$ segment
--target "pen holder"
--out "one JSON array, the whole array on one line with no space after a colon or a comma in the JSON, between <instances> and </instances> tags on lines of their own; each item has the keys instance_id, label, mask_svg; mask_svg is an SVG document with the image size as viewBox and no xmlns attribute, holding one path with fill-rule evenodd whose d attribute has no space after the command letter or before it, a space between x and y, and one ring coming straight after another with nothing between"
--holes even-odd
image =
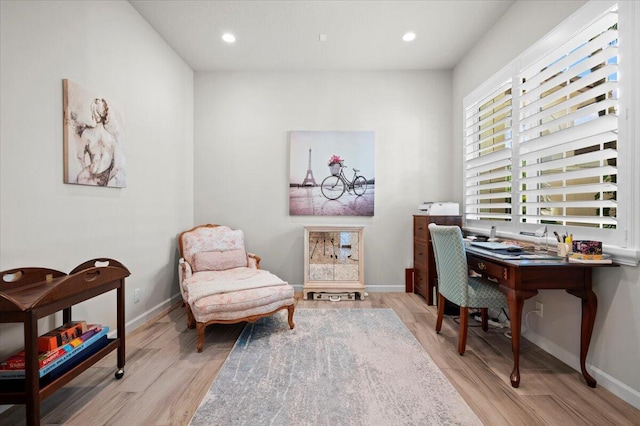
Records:
<instances>
[{"instance_id":1,"label":"pen holder","mask_svg":"<svg viewBox=\"0 0 640 426\"><path fill-rule=\"evenodd\" d=\"M557 248L557 253L559 257L567 257L571 251L571 244L567 243L558 243Z\"/></svg>"}]
</instances>

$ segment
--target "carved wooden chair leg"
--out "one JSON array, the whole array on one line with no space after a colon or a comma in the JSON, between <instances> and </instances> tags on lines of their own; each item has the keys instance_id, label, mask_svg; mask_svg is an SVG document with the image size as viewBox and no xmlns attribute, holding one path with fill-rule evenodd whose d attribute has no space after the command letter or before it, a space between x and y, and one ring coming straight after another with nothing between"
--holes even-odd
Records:
<instances>
[{"instance_id":1,"label":"carved wooden chair leg","mask_svg":"<svg viewBox=\"0 0 640 426\"><path fill-rule=\"evenodd\" d=\"M481 308L481 312L482 328L483 331L488 331L488 309L486 308Z\"/></svg>"},{"instance_id":2,"label":"carved wooden chair leg","mask_svg":"<svg viewBox=\"0 0 640 426\"><path fill-rule=\"evenodd\" d=\"M441 330L443 320L445 305L445 298L440 293L438 301L438 309L436 325L436 331L438 334Z\"/></svg>"},{"instance_id":3,"label":"carved wooden chair leg","mask_svg":"<svg viewBox=\"0 0 640 426\"><path fill-rule=\"evenodd\" d=\"M192 329L196 327L196 323L195 318L192 311L190 307L187 303L185 306L187 314L187 325L189 329Z\"/></svg>"},{"instance_id":4,"label":"carved wooden chair leg","mask_svg":"<svg viewBox=\"0 0 640 426\"><path fill-rule=\"evenodd\" d=\"M197 350L197 352L202 352L204 344L204 332L206 327L205 323L198 322L196 325L198 337Z\"/></svg>"},{"instance_id":5,"label":"carved wooden chair leg","mask_svg":"<svg viewBox=\"0 0 640 426\"><path fill-rule=\"evenodd\" d=\"M469 314L468 307L464 307L460 306L460 323L458 349L459 354L462 355L464 354L466 346L467 335L468 321Z\"/></svg>"},{"instance_id":6,"label":"carved wooden chair leg","mask_svg":"<svg viewBox=\"0 0 640 426\"><path fill-rule=\"evenodd\" d=\"M295 325L293 321L293 317L295 309L295 305L292 304L287 307L288 313L288 322L290 329L292 329L296 326Z\"/></svg>"}]
</instances>

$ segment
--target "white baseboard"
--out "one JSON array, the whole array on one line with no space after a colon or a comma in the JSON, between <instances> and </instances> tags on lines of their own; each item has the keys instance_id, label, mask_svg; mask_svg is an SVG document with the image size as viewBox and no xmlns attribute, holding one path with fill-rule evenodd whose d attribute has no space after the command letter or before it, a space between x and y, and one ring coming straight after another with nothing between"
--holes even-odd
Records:
<instances>
[{"instance_id":1,"label":"white baseboard","mask_svg":"<svg viewBox=\"0 0 640 426\"><path fill-rule=\"evenodd\" d=\"M177 293L170 298L164 301L127 322L125 325L125 333L127 335L139 327L155 318L163 312L175 304L180 302L181 298L181 293ZM405 292L405 285L366 285L365 290L368 292ZM303 284L293 284L294 290L301 293L303 289ZM112 330L109 334L110 339L111 338L115 337L117 330Z\"/></svg>"},{"instance_id":2,"label":"white baseboard","mask_svg":"<svg viewBox=\"0 0 640 426\"><path fill-rule=\"evenodd\" d=\"M182 298L181 293L176 293L175 295L146 311L129 321L125 325L125 335L127 335L139 327L157 317L165 311L169 310L174 305L180 302ZM116 336L117 330L112 330L108 334L109 338L113 338Z\"/></svg>"},{"instance_id":3,"label":"white baseboard","mask_svg":"<svg viewBox=\"0 0 640 426\"><path fill-rule=\"evenodd\" d=\"M404 284L400 285L365 285L365 292L405 292L405 285ZM296 292L303 292L303 284L292 284Z\"/></svg>"},{"instance_id":4,"label":"white baseboard","mask_svg":"<svg viewBox=\"0 0 640 426\"><path fill-rule=\"evenodd\" d=\"M587 363L586 365L587 369L596 380L598 386L601 386L631 405L640 409L640 392L628 386L601 370ZM522 336L542 349L560 360L575 370L581 372L579 356L567 351L540 335L528 330Z\"/></svg>"}]
</instances>

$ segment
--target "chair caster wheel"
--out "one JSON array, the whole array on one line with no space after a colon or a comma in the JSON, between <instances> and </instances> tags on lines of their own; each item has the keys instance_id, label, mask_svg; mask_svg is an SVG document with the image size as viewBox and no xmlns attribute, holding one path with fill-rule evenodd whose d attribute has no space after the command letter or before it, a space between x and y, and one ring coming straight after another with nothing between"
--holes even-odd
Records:
<instances>
[{"instance_id":1,"label":"chair caster wheel","mask_svg":"<svg viewBox=\"0 0 640 426\"><path fill-rule=\"evenodd\" d=\"M115 373L115 378L117 379L121 379L124 375L124 369L118 369Z\"/></svg>"}]
</instances>

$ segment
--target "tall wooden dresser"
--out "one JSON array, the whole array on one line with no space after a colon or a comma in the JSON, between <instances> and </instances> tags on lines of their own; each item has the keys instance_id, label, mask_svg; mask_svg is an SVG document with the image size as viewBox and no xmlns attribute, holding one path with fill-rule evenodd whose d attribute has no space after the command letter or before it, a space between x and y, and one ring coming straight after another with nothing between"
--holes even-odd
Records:
<instances>
[{"instance_id":1,"label":"tall wooden dresser","mask_svg":"<svg viewBox=\"0 0 640 426\"><path fill-rule=\"evenodd\" d=\"M428 305L433 305L435 302L433 293L437 285L437 280L435 260L428 226L431 222L440 225L453 225L462 226L462 217L458 215L454 216L442 216L414 215L413 233L414 253L413 259L414 267L414 292L423 296L427 301Z\"/></svg>"}]
</instances>

